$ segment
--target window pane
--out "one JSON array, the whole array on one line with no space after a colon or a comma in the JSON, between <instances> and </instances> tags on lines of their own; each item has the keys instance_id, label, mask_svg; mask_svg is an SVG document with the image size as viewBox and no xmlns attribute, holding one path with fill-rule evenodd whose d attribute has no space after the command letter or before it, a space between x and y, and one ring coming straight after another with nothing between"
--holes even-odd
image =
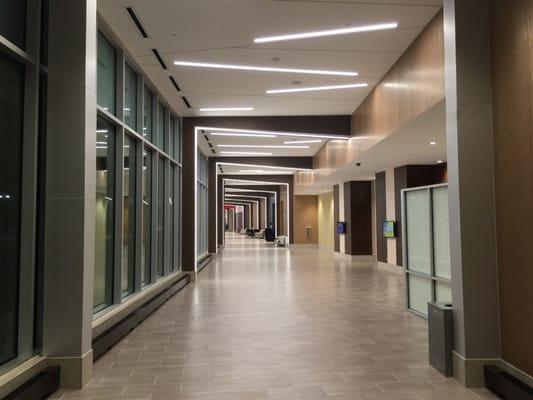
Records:
<instances>
[{"instance_id":1,"label":"window pane","mask_svg":"<svg viewBox=\"0 0 533 400\"><path fill-rule=\"evenodd\" d=\"M164 213L165 201L164 185L165 177L165 161L163 158L159 158L158 173L158 208L157 241L157 247L158 251L157 258L157 276L159 277L163 276L164 254L164 221L165 217Z\"/></svg>"},{"instance_id":2,"label":"window pane","mask_svg":"<svg viewBox=\"0 0 533 400\"><path fill-rule=\"evenodd\" d=\"M113 114L116 112L115 106L116 86L116 51L105 37L99 31L98 36L98 54L97 83L97 102L103 109Z\"/></svg>"},{"instance_id":3,"label":"window pane","mask_svg":"<svg viewBox=\"0 0 533 400\"><path fill-rule=\"evenodd\" d=\"M175 198L174 194L175 188L176 170L175 166L171 165L170 171L169 194L169 212L170 220L169 218L170 226L170 263L170 271L174 271L176 266L175 261L175 251L176 253L175 244L175 231L176 227L175 220L175 211L176 213L175 204Z\"/></svg>"},{"instance_id":4,"label":"window pane","mask_svg":"<svg viewBox=\"0 0 533 400\"><path fill-rule=\"evenodd\" d=\"M124 143L124 166L123 221L123 245L121 290L123 295L127 295L133 292L134 288L135 254L135 218L136 170L136 144L135 140L126 135Z\"/></svg>"},{"instance_id":5,"label":"window pane","mask_svg":"<svg viewBox=\"0 0 533 400\"><path fill-rule=\"evenodd\" d=\"M125 73L125 84L124 107L124 122L130 127L135 130L137 130L137 124L136 120L137 116L137 76L134 70L127 65L126 64Z\"/></svg>"},{"instance_id":6,"label":"window pane","mask_svg":"<svg viewBox=\"0 0 533 400\"><path fill-rule=\"evenodd\" d=\"M153 125L153 94L145 86L144 91L144 117L143 136L148 140L152 141Z\"/></svg>"},{"instance_id":7,"label":"window pane","mask_svg":"<svg viewBox=\"0 0 533 400\"><path fill-rule=\"evenodd\" d=\"M428 304L432 299L432 282L430 278L426 278L410 274L408 274L409 293L408 297L409 301L409 308L422 314L427 315Z\"/></svg>"},{"instance_id":8,"label":"window pane","mask_svg":"<svg viewBox=\"0 0 533 400\"><path fill-rule=\"evenodd\" d=\"M0 34L19 47L23 49L25 48L26 16L26 0L0 0Z\"/></svg>"},{"instance_id":9,"label":"window pane","mask_svg":"<svg viewBox=\"0 0 533 400\"><path fill-rule=\"evenodd\" d=\"M151 271L150 267L151 263L151 230L152 226L151 222L152 212L152 197L151 193L152 189L152 181L151 177L152 171L152 153L145 147L143 161L143 235L142 262L142 275L141 280L144 285L150 282Z\"/></svg>"},{"instance_id":10,"label":"window pane","mask_svg":"<svg viewBox=\"0 0 533 400\"><path fill-rule=\"evenodd\" d=\"M175 129L175 157L180 163L181 161L181 121L179 118L176 120Z\"/></svg>"},{"instance_id":11,"label":"window pane","mask_svg":"<svg viewBox=\"0 0 533 400\"><path fill-rule=\"evenodd\" d=\"M430 251L430 228L429 193L427 189L411 191L406 194L407 229L406 233L407 237L407 268L414 271L431 274Z\"/></svg>"},{"instance_id":12,"label":"window pane","mask_svg":"<svg viewBox=\"0 0 533 400\"><path fill-rule=\"evenodd\" d=\"M166 144L165 134L166 130L166 110L164 106L160 103L159 105L158 118L158 124L157 143L156 143L160 149L164 149L164 147Z\"/></svg>"},{"instance_id":13,"label":"window pane","mask_svg":"<svg viewBox=\"0 0 533 400\"><path fill-rule=\"evenodd\" d=\"M169 155L174 158L175 152L175 142L174 138L175 132L175 118L171 117L170 120L169 147Z\"/></svg>"},{"instance_id":14,"label":"window pane","mask_svg":"<svg viewBox=\"0 0 533 400\"><path fill-rule=\"evenodd\" d=\"M436 276L450 279L451 277L450 255L449 238L448 198L448 191L447 187L440 187L433 189L433 205L433 231L434 249L435 271Z\"/></svg>"},{"instance_id":15,"label":"window pane","mask_svg":"<svg viewBox=\"0 0 533 400\"><path fill-rule=\"evenodd\" d=\"M17 356L18 328L19 272L20 200L21 188L21 163L24 79L24 67L0 53L0 119L2 123L2 128L0 132L0 276L0 365Z\"/></svg>"},{"instance_id":16,"label":"window pane","mask_svg":"<svg viewBox=\"0 0 533 400\"><path fill-rule=\"evenodd\" d=\"M112 300L113 268L113 248L114 242L113 238L114 232L114 170L115 166L114 149L114 128L102 119L98 119L97 131L96 160L96 224L95 247L95 272L94 295L94 308L96 312L111 304Z\"/></svg>"},{"instance_id":17,"label":"window pane","mask_svg":"<svg viewBox=\"0 0 533 400\"><path fill-rule=\"evenodd\" d=\"M450 303L452 302L452 298L451 285L448 283L443 282L439 281L436 281L436 289L435 287L436 295L436 300L437 302L446 303Z\"/></svg>"}]
</instances>

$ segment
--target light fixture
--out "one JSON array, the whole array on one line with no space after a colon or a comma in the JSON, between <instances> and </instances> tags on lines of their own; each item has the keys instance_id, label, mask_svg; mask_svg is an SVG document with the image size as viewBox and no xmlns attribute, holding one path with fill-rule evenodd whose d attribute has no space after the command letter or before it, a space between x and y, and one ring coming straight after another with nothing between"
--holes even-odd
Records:
<instances>
[{"instance_id":1,"label":"light fixture","mask_svg":"<svg viewBox=\"0 0 533 400\"><path fill-rule=\"evenodd\" d=\"M199 110L202 112L207 112L226 111L252 111L255 109L252 107L215 107L213 108L200 108Z\"/></svg>"},{"instance_id":2,"label":"light fixture","mask_svg":"<svg viewBox=\"0 0 533 400\"><path fill-rule=\"evenodd\" d=\"M208 63L184 61L176 61L173 63L177 66L184 66L206 68L224 69L249 71L270 72L290 73L309 74L323 75L346 76L358 76L357 72L342 71L322 70L287 68L266 67L258 66L240 65L226 64Z\"/></svg>"},{"instance_id":3,"label":"light fixture","mask_svg":"<svg viewBox=\"0 0 533 400\"><path fill-rule=\"evenodd\" d=\"M430 144L430 145L434 146L432 145L436 145L436 142L435 141L431 141Z\"/></svg>"},{"instance_id":4,"label":"light fixture","mask_svg":"<svg viewBox=\"0 0 533 400\"><path fill-rule=\"evenodd\" d=\"M296 137L317 138L326 139L349 140L351 136L334 135L307 133L286 132L274 131L251 130L247 129L219 128L220 127L203 127L199 126L194 129L201 131L217 132L231 132L232 134L236 133L257 134L264 136L268 135L268 134L272 135L283 136Z\"/></svg>"},{"instance_id":5,"label":"light fixture","mask_svg":"<svg viewBox=\"0 0 533 400\"><path fill-rule=\"evenodd\" d=\"M270 94L293 93L300 92L319 91L332 90L346 89L359 88L367 87L369 85L366 83L360 83L358 84L352 84L340 85L326 86L312 87L300 88L278 89L267 90L265 93Z\"/></svg>"},{"instance_id":6,"label":"light fixture","mask_svg":"<svg viewBox=\"0 0 533 400\"><path fill-rule=\"evenodd\" d=\"M437 163L438 164L444 163L443 162L442 160L438 160Z\"/></svg>"},{"instance_id":7,"label":"light fixture","mask_svg":"<svg viewBox=\"0 0 533 400\"><path fill-rule=\"evenodd\" d=\"M210 134L214 136L222 136L243 137L249 137L270 138L275 138L276 136L277 135L269 134L254 134L240 133L220 132L211 132Z\"/></svg>"},{"instance_id":8,"label":"light fixture","mask_svg":"<svg viewBox=\"0 0 533 400\"><path fill-rule=\"evenodd\" d=\"M106 129L98 129L97 128L96 133L108 133L108 130Z\"/></svg>"},{"instance_id":9,"label":"light fixture","mask_svg":"<svg viewBox=\"0 0 533 400\"><path fill-rule=\"evenodd\" d=\"M293 172L292 171L280 170L269 171L267 170L240 170L239 173L248 173L267 174L293 174Z\"/></svg>"},{"instance_id":10,"label":"light fixture","mask_svg":"<svg viewBox=\"0 0 533 400\"><path fill-rule=\"evenodd\" d=\"M398 27L398 23L384 23L382 24L370 25L354 27L334 29L301 33L289 34L266 37L262 37L254 39L254 43L264 43L282 41L305 39L328 36L358 33L386 30L394 29Z\"/></svg>"},{"instance_id":11,"label":"light fixture","mask_svg":"<svg viewBox=\"0 0 533 400\"><path fill-rule=\"evenodd\" d=\"M221 154L236 155L258 155L271 156L272 154L273 153L265 152L253 152L235 151L222 151Z\"/></svg>"},{"instance_id":12,"label":"light fixture","mask_svg":"<svg viewBox=\"0 0 533 400\"><path fill-rule=\"evenodd\" d=\"M271 169L277 169L281 167L266 165L255 164L243 163L235 163L219 161L217 164L242 167L246 167L250 168L251 167L259 169L264 169L262 168ZM298 171L307 170L312 171L312 169L305 168L301 168L283 167L285 170Z\"/></svg>"},{"instance_id":13,"label":"light fixture","mask_svg":"<svg viewBox=\"0 0 533 400\"><path fill-rule=\"evenodd\" d=\"M323 141L319 139L320 140L312 140L294 141L285 141L284 144L307 144L316 143L320 143Z\"/></svg>"},{"instance_id":14,"label":"light fixture","mask_svg":"<svg viewBox=\"0 0 533 400\"><path fill-rule=\"evenodd\" d=\"M220 144L222 145L217 145L217 147L224 148L264 148L271 149L269 148L278 149L307 149L310 147L303 145L299 146L281 145L238 145L224 144Z\"/></svg>"}]
</instances>

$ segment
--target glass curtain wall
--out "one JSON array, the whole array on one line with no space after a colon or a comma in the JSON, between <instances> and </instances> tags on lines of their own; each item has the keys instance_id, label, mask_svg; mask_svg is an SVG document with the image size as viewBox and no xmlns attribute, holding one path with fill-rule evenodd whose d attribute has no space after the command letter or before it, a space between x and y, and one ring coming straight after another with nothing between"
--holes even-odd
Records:
<instances>
[{"instance_id":1,"label":"glass curtain wall","mask_svg":"<svg viewBox=\"0 0 533 400\"><path fill-rule=\"evenodd\" d=\"M449 238L448 191L446 184L428 187L404 190L402 194L404 218L402 218L403 223L404 263L406 267L407 289L407 300L408 308L420 315L427 316L427 303L433 301L451 303L451 288L450 284L451 274Z\"/></svg>"},{"instance_id":2,"label":"glass curtain wall","mask_svg":"<svg viewBox=\"0 0 533 400\"><path fill-rule=\"evenodd\" d=\"M114 45L105 33L98 32L98 92L97 169L97 212L96 216L97 234L96 247L94 313L102 312L111 305L121 303L126 296L134 295L171 272L180 270L180 262L173 263L174 258L180 259L179 247L175 244L180 235L179 208L181 193L180 178L181 174L181 121L166 105L157 92L120 47ZM116 109L116 104L123 104L122 109ZM151 141L155 134L155 143Z\"/></svg>"},{"instance_id":3,"label":"glass curtain wall","mask_svg":"<svg viewBox=\"0 0 533 400\"><path fill-rule=\"evenodd\" d=\"M94 298L94 309L98 311L112 304L112 290L114 235L115 195L114 191L115 173L115 127L99 117L97 124L96 140L96 205L95 210L96 214L95 233L95 263Z\"/></svg>"},{"instance_id":4,"label":"glass curtain wall","mask_svg":"<svg viewBox=\"0 0 533 400\"><path fill-rule=\"evenodd\" d=\"M198 217L197 226L197 258L199 259L208 253L208 176L208 159L202 152L198 151L197 160L198 165L197 168L197 219Z\"/></svg>"},{"instance_id":5,"label":"glass curtain wall","mask_svg":"<svg viewBox=\"0 0 533 400\"><path fill-rule=\"evenodd\" d=\"M46 165L46 157L43 151L46 133L46 102L47 66L43 56L47 54L46 40L39 40L47 36L48 29L45 6L43 12L27 13L27 2L23 0L2 0L0 4L0 38L3 44L0 48L0 183L0 376L39 352L42 334L40 320L42 285L42 253L36 241L21 241L21 237L31 237L35 231L41 240L41 212L44 207L44 197L38 196L42 191L43 178L46 172L36 158ZM41 46L30 46L37 39ZM37 29L39 20L43 21L41 29Z\"/></svg>"}]
</instances>

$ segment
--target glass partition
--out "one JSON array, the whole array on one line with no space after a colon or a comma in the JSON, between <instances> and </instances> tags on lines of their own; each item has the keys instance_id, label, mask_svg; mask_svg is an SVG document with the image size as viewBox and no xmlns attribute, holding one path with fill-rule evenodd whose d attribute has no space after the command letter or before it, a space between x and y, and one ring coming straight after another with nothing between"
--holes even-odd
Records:
<instances>
[{"instance_id":1,"label":"glass partition","mask_svg":"<svg viewBox=\"0 0 533 400\"><path fill-rule=\"evenodd\" d=\"M0 53L0 117L2 121L2 132L0 136L0 263L0 365L17 356L18 340L19 279L20 262L19 258L20 244L20 230L22 167L23 119L24 66Z\"/></svg>"},{"instance_id":2,"label":"glass partition","mask_svg":"<svg viewBox=\"0 0 533 400\"><path fill-rule=\"evenodd\" d=\"M447 185L437 185L419 188L402 190L403 229L404 263L406 275L407 291L407 308L420 315L427 316L427 303L435 301L448 303L452 301L450 281L451 277L449 237L448 194Z\"/></svg>"},{"instance_id":3,"label":"glass partition","mask_svg":"<svg viewBox=\"0 0 533 400\"><path fill-rule=\"evenodd\" d=\"M136 204L136 141L126 134L124 144L124 170L123 179L124 183L123 194L123 241L122 264L122 273L121 292L124 297L134 291L135 263L135 226L136 212L135 208Z\"/></svg>"},{"instance_id":4,"label":"glass partition","mask_svg":"<svg viewBox=\"0 0 533 400\"><path fill-rule=\"evenodd\" d=\"M96 135L97 140L96 145L96 216L95 251L94 311L99 311L112 303L113 265L114 221L114 203L115 149L115 128L99 117Z\"/></svg>"}]
</instances>

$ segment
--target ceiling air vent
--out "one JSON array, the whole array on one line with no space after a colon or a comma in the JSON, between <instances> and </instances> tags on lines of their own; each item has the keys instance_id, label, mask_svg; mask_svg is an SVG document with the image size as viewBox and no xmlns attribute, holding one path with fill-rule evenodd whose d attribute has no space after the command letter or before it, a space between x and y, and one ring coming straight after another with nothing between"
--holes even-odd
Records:
<instances>
[{"instance_id":1,"label":"ceiling air vent","mask_svg":"<svg viewBox=\"0 0 533 400\"><path fill-rule=\"evenodd\" d=\"M182 99L185 104L187 107L188 108L192 108L191 104L189 102L185 96L182 96Z\"/></svg>"},{"instance_id":2,"label":"ceiling air vent","mask_svg":"<svg viewBox=\"0 0 533 400\"><path fill-rule=\"evenodd\" d=\"M216 151L213 149L211 149L212 153L215 154L216 154Z\"/></svg>"},{"instance_id":3,"label":"ceiling air vent","mask_svg":"<svg viewBox=\"0 0 533 400\"><path fill-rule=\"evenodd\" d=\"M170 76L169 78L171 82L175 88L178 92L181 92L181 89L174 78L175 77Z\"/></svg>"},{"instance_id":4,"label":"ceiling air vent","mask_svg":"<svg viewBox=\"0 0 533 400\"><path fill-rule=\"evenodd\" d=\"M160 64L163 69L166 70L167 70L167 67L164 61L159 53L157 49L152 49L152 51L154 55Z\"/></svg>"},{"instance_id":5,"label":"ceiling air vent","mask_svg":"<svg viewBox=\"0 0 533 400\"><path fill-rule=\"evenodd\" d=\"M127 7L126 9L130 17L142 36L142 37L147 38L149 37L141 22L140 21L132 7Z\"/></svg>"}]
</instances>

